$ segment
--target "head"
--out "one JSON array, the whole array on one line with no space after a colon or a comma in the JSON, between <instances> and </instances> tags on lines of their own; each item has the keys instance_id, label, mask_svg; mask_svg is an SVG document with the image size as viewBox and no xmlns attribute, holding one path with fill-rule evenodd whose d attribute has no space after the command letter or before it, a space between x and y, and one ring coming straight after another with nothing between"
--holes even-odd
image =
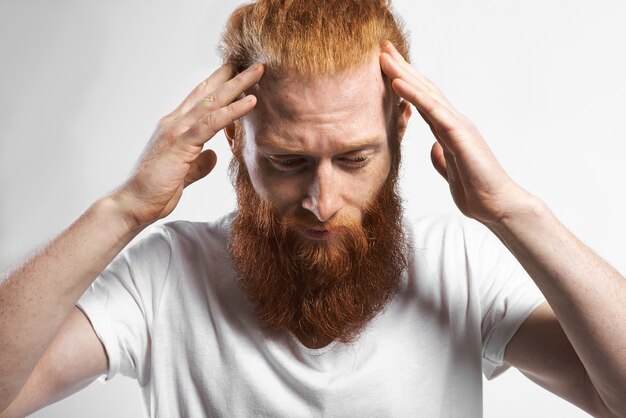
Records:
<instances>
[{"instance_id":1,"label":"head","mask_svg":"<svg viewBox=\"0 0 626 418\"><path fill-rule=\"evenodd\" d=\"M230 239L230 249L242 289L253 304L261 322L271 329L287 329L310 340L338 339L345 342L353 340L368 322L387 305L397 290L406 263L401 204L397 189L397 178L400 161L400 144L411 109L393 93L379 66L379 54L383 40L391 40L403 55L408 55L406 38L384 0L326 0L313 2L306 0L261 0L235 10L228 23L222 47L223 58L241 71L256 62L265 64L265 77L249 91L257 96L257 105L251 113L225 130L234 154L231 167L239 208Z\"/></svg>"}]
</instances>

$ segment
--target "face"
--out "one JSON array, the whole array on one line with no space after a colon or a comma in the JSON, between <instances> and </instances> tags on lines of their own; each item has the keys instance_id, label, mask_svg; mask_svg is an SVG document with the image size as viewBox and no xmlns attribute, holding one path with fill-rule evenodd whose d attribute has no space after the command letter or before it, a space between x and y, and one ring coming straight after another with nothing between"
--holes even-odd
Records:
<instances>
[{"instance_id":1,"label":"face","mask_svg":"<svg viewBox=\"0 0 626 418\"><path fill-rule=\"evenodd\" d=\"M280 214L308 221L315 229L302 230L311 239L333 239L322 231L324 223L339 218L350 218L360 221L364 209L380 188L389 174L391 159L388 139L390 135L392 106L397 105L385 85L376 54L364 65L345 75L311 81L301 79L281 80L264 77L253 92L259 100L255 110L244 119L245 142L243 156L253 187L259 196L270 201Z\"/></svg>"},{"instance_id":2,"label":"face","mask_svg":"<svg viewBox=\"0 0 626 418\"><path fill-rule=\"evenodd\" d=\"M231 168L238 199L238 211L230 233L229 249L240 286L254 308L259 320L269 330L289 330L315 347L334 339L351 342L372 318L383 309L396 292L406 261L400 199L395 188L399 161L399 140L404 124L391 109L394 102L388 93L376 60L356 69L348 76L313 81L295 80L281 81L264 78L254 92L258 101L256 109L244 122L245 133L230 136L234 152Z\"/></svg>"}]
</instances>

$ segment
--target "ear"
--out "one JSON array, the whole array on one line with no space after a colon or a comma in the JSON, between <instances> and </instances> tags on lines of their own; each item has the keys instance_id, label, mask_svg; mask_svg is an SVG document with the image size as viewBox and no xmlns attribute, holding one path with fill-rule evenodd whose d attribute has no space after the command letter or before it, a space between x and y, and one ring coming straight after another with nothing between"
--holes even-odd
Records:
<instances>
[{"instance_id":1,"label":"ear","mask_svg":"<svg viewBox=\"0 0 626 418\"><path fill-rule=\"evenodd\" d=\"M411 106L409 102L401 98L399 105L398 128L398 132L400 140L404 137L408 124L408 122L412 114L412 110Z\"/></svg>"},{"instance_id":2,"label":"ear","mask_svg":"<svg viewBox=\"0 0 626 418\"><path fill-rule=\"evenodd\" d=\"M236 128L234 122L224 128L224 133L231 149L232 151L234 146Z\"/></svg>"}]
</instances>

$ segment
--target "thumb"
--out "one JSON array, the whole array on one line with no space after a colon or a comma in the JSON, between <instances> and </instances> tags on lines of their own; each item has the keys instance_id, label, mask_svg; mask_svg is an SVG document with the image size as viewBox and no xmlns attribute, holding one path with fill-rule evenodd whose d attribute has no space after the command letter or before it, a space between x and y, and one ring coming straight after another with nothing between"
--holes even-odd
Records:
<instances>
[{"instance_id":1,"label":"thumb","mask_svg":"<svg viewBox=\"0 0 626 418\"><path fill-rule=\"evenodd\" d=\"M435 142L432 147L430 155L432 164L439 174L448 182L447 169L447 165L445 160L444 153L443 149L439 142Z\"/></svg>"},{"instance_id":2,"label":"thumb","mask_svg":"<svg viewBox=\"0 0 626 418\"><path fill-rule=\"evenodd\" d=\"M211 172L215 166L217 161L217 156L213 150L209 149L200 153L196 160L192 163L190 168L185 178L185 187L203 178Z\"/></svg>"}]
</instances>

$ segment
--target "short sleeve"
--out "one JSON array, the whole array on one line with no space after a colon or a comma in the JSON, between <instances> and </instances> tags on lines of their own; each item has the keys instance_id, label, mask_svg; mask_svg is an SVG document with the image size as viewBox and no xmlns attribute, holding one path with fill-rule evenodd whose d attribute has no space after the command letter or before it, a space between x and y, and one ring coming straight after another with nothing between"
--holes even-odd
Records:
<instances>
[{"instance_id":1,"label":"short sleeve","mask_svg":"<svg viewBox=\"0 0 626 418\"><path fill-rule=\"evenodd\" d=\"M162 290L168 271L172 253L169 235L166 226L153 226L129 245L113 260L84 293L75 305L87 315L95 332L106 350L109 366L104 382L114 377L117 373L137 379L141 384L149 379L150 368L149 364L152 326Z\"/></svg>"},{"instance_id":2,"label":"short sleeve","mask_svg":"<svg viewBox=\"0 0 626 418\"><path fill-rule=\"evenodd\" d=\"M531 278L513 255L495 235L481 224L476 223L469 229L476 235L471 239L476 240L473 244L465 243L472 248L469 255L470 268L479 284L478 290L480 299L482 350L482 367L483 373L487 379L491 380L507 370L509 366L504 364L504 354L506 346L518 329L530 314L540 305L545 302L545 298Z\"/></svg>"}]
</instances>

